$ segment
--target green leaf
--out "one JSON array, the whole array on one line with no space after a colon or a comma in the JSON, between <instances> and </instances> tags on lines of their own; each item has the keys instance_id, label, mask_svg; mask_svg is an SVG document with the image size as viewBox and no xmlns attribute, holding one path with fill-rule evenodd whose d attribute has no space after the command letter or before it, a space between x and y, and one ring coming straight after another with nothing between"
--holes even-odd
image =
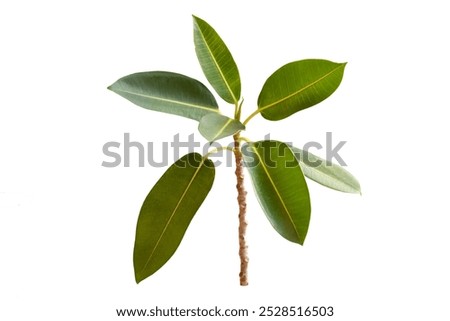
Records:
<instances>
[{"instance_id":1,"label":"green leaf","mask_svg":"<svg viewBox=\"0 0 450 321\"><path fill-rule=\"evenodd\" d=\"M233 135L237 132L245 129L245 126L239 121L220 114L207 114L201 119L198 127L199 131L208 141L212 142L221 138Z\"/></svg>"},{"instance_id":2,"label":"green leaf","mask_svg":"<svg viewBox=\"0 0 450 321\"><path fill-rule=\"evenodd\" d=\"M361 193L360 185L357 179L343 167L325 160L309 152L292 146L291 148L299 163L305 176L318 183L335 190L348 193Z\"/></svg>"},{"instance_id":3,"label":"green leaf","mask_svg":"<svg viewBox=\"0 0 450 321\"><path fill-rule=\"evenodd\" d=\"M198 153L190 153L175 162L165 173L150 191L143 204L138 219L134 251L134 266L136 282L138 283L153 274L165 264L175 252L181 241L190 222L211 189L215 174L214 166L211 160L205 159Z\"/></svg>"},{"instance_id":4,"label":"green leaf","mask_svg":"<svg viewBox=\"0 0 450 321\"><path fill-rule=\"evenodd\" d=\"M310 59L293 62L285 65L276 71L268 78L263 87L258 99L258 109L263 117L269 120L281 120L299 111L317 104L331 95L340 85L346 63L336 63L325 60Z\"/></svg>"},{"instance_id":5,"label":"green leaf","mask_svg":"<svg viewBox=\"0 0 450 321\"><path fill-rule=\"evenodd\" d=\"M268 219L277 232L285 238L296 243L303 244L305 238L307 233L310 219L310 201L309 192L305 181L304 176L298 163L290 148L284 143L273 141L263 141L259 142L244 144L243 149L244 162L250 174L257 197Z\"/></svg>"},{"instance_id":6,"label":"green leaf","mask_svg":"<svg viewBox=\"0 0 450 321\"><path fill-rule=\"evenodd\" d=\"M213 28L205 21L197 17L193 16L194 22L194 40L196 53L203 71L207 79L217 92L221 98L230 103L236 104L239 101L241 92L241 85L239 73L237 66L230 52L224 42Z\"/></svg>"},{"instance_id":7,"label":"green leaf","mask_svg":"<svg viewBox=\"0 0 450 321\"><path fill-rule=\"evenodd\" d=\"M160 71L144 72L132 74L119 79L115 83L107 88L111 90L139 106L151 110L173 114L197 120L199 120L208 113L214 112L218 112L218 105L213 95L203 84L196 80L180 74Z\"/></svg>"}]
</instances>

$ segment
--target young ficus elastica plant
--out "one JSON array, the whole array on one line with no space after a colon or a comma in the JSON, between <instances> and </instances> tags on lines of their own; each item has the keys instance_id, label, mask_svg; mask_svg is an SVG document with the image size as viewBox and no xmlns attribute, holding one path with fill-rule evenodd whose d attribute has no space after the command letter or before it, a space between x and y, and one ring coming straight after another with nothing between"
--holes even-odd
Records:
<instances>
[{"instance_id":1,"label":"young ficus elastica plant","mask_svg":"<svg viewBox=\"0 0 450 321\"><path fill-rule=\"evenodd\" d=\"M206 21L194 16L194 40L196 53L201 67L210 85L223 100L235 108L231 118L223 114L212 92L202 83L185 75L164 71L139 72L121 78L107 88L137 105L147 109L181 116L197 121L199 133L210 142L232 136L233 144L225 148L213 148L204 155L194 152L186 154L171 165L150 191L143 203L138 218L133 255L135 278L138 283L155 273L172 257L179 245L191 221L212 187L215 175L215 167L209 156L224 149L234 152L237 184L239 228L240 285L248 285L247 267L248 263L246 236L246 191L244 185L244 166L249 175L262 210L275 230L287 240L303 245L309 226L311 208L308 188L305 177L336 190L349 193L360 193L360 186L357 180L344 168L324 160L306 151L276 140L253 141L241 135L253 118L259 115L270 121L279 121L317 104L330 96L340 85L346 64L320 59L310 59L291 62L276 70L265 82L258 97L257 108L242 120L244 104L241 94L241 80L237 66L229 50L217 32Z\"/></svg>"}]
</instances>

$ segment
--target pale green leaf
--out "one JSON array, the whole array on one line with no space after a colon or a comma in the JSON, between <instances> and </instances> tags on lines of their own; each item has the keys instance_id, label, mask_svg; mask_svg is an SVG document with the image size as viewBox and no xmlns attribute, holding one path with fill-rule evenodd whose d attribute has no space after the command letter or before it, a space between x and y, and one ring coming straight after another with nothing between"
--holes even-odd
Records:
<instances>
[{"instance_id":1,"label":"pale green leaf","mask_svg":"<svg viewBox=\"0 0 450 321\"><path fill-rule=\"evenodd\" d=\"M307 60L296 61L285 65L273 73L266 81L262 89L258 99L258 109L263 117L269 120L281 120L299 111L317 104L331 95L340 85L346 63L336 63L326 60L311 59Z\"/></svg>"},{"instance_id":2,"label":"pale green leaf","mask_svg":"<svg viewBox=\"0 0 450 321\"><path fill-rule=\"evenodd\" d=\"M157 271L171 258L179 245L193 217L211 189L215 174L214 166L211 160L205 159L198 153L190 153L175 162L165 173L150 191L143 204L138 219L134 250L134 266L136 282L140 282Z\"/></svg>"},{"instance_id":3,"label":"pale green leaf","mask_svg":"<svg viewBox=\"0 0 450 321\"><path fill-rule=\"evenodd\" d=\"M257 197L268 219L276 231L286 239L296 243L303 244L308 230L311 210L309 192L305 181L304 176L298 163L290 148L284 143L273 141L260 141L260 142L244 144L243 149L244 163L250 174Z\"/></svg>"},{"instance_id":4,"label":"pale green leaf","mask_svg":"<svg viewBox=\"0 0 450 321\"><path fill-rule=\"evenodd\" d=\"M230 103L236 104L239 101L241 92L241 85L239 73L237 66L229 50L217 32L205 21L197 17L193 16L194 20L194 40L196 53L204 74L210 83L217 92L221 98Z\"/></svg>"},{"instance_id":5,"label":"pale green leaf","mask_svg":"<svg viewBox=\"0 0 450 321\"><path fill-rule=\"evenodd\" d=\"M200 120L198 129L200 133L210 142L235 134L237 132L245 129L245 126L239 121L220 114L207 114Z\"/></svg>"},{"instance_id":6,"label":"pale green leaf","mask_svg":"<svg viewBox=\"0 0 450 321\"><path fill-rule=\"evenodd\" d=\"M309 152L292 146L291 148L299 163L305 176L318 183L335 190L348 193L361 193L360 185L357 179L349 172L341 166L325 160Z\"/></svg>"},{"instance_id":7,"label":"pale green leaf","mask_svg":"<svg viewBox=\"0 0 450 321\"><path fill-rule=\"evenodd\" d=\"M196 80L180 74L169 72L156 71L152 72L144 72L132 74L119 79L108 88L137 105L146 109L173 114L197 120L199 120L205 115L212 112L214 113L218 112L218 105L213 95L203 84Z\"/></svg>"}]
</instances>

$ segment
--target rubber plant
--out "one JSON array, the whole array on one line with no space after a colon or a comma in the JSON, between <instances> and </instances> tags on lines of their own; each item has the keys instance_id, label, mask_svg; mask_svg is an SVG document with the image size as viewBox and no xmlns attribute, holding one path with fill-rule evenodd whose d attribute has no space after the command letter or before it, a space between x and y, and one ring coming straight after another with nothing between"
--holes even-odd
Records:
<instances>
[{"instance_id":1,"label":"rubber plant","mask_svg":"<svg viewBox=\"0 0 450 321\"><path fill-rule=\"evenodd\" d=\"M234 140L228 147L213 148L205 155L193 152L182 157L169 167L145 198L138 217L133 255L135 278L138 283L155 273L171 258L179 245L192 219L211 189L215 175L215 167L209 156L223 149L231 149L235 155L239 227L240 285L248 285L247 268L248 261L246 238L246 193L244 185L244 166L248 171L259 203L272 226L285 239L303 245L308 229L311 211L309 194L305 176L323 185L342 192L360 193L360 186L357 180L344 168L324 160L308 152L279 141L265 140L255 142L240 135L254 117L259 114L268 121L278 121L319 103L331 95L340 85L346 64L319 59L310 59L291 62L276 70L265 82L259 95L256 108L245 120L241 121L242 105L240 76L236 63L224 42L215 30L204 20L193 16L195 51L204 74L212 87L225 102L235 107L233 117L226 116L219 110L217 101L211 91L199 81L181 74L164 71L136 72L119 79L107 88L137 105L150 110L168 113L192 119L198 122L198 131L210 142L229 136Z\"/></svg>"}]
</instances>

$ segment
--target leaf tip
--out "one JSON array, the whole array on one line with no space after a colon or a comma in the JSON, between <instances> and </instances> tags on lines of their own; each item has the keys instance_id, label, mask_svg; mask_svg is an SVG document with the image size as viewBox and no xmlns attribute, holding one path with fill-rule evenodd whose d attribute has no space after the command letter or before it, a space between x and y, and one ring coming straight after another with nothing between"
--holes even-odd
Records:
<instances>
[{"instance_id":1,"label":"leaf tip","mask_svg":"<svg viewBox=\"0 0 450 321\"><path fill-rule=\"evenodd\" d=\"M304 243L307 235L308 229L308 225L307 228L304 234L302 235L298 235L298 241L297 243L302 246L304 246Z\"/></svg>"},{"instance_id":2,"label":"leaf tip","mask_svg":"<svg viewBox=\"0 0 450 321\"><path fill-rule=\"evenodd\" d=\"M192 19L193 17L194 24L198 24L199 21L202 21L202 19L197 16L193 14L192 15Z\"/></svg>"},{"instance_id":3,"label":"leaf tip","mask_svg":"<svg viewBox=\"0 0 450 321\"><path fill-rule=\"evenodd\" d=\"M117 89L118 85L117 87L118 82L117 81L113 83L106 88L111 91L112 91L117 93Z\"/></svg>"},{"instance_id":4,"label":"leaf tip","mask_svg":"<svg viewBox=\"0 0 450 321\"><path fill-rule=\"evenodd\" d=\"M362 192L360 183L359 182L356 178L353 177L355 181L356 187L354 192L352 193L356 194L360 194L358 195L362 196Z\"/></svg>"},{"instance_id":5,"label":"leaf tip","mask_svg":"<svg viewBox=\"0 0 450 321\"><path fill-rule=\"evenodd\" d=\"M136 284L138 284L144 279L142 278L141 278L136 272L135 276L135 280Z\"/></svg>"}]
</instances>

